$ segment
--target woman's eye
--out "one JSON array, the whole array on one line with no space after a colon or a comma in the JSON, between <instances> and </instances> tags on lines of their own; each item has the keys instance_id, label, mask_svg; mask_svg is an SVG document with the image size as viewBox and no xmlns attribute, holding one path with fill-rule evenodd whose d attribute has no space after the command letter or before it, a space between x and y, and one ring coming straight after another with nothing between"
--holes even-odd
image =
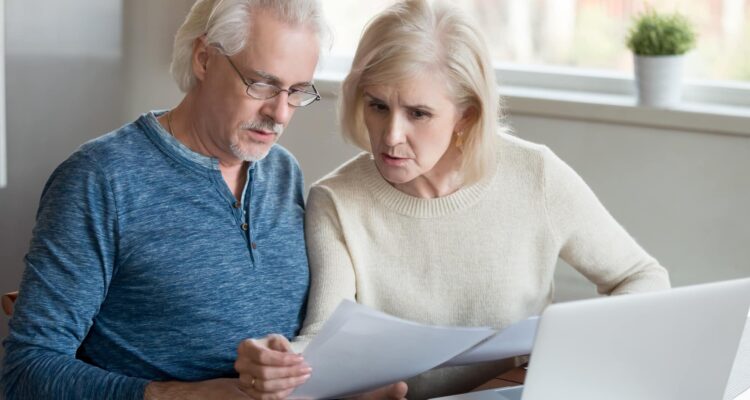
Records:
<instances>
[{"instance_id":1,"label":"woman's eye","mask_svg":"<svg viewBox=\"0 0 750 400\"><path fill-rule=\"evenodd\" d=\"M370 102L369 105L369 107L375 111L376 111L380 112L385 111L388 109L387 106L381 103L374 102Z\"/></svg>"},{"instance_id":2,"label":"woman's eye","mask_svg":"<svg viewBox=\"0 0 750 400\"><path fill-rule=\"evenodd\" d=\"M428 118L432 115L427 112L420 110L413 110L411 114L412 114L412 117L418 119L423 119Z\"/></svg>"}]
</instances>

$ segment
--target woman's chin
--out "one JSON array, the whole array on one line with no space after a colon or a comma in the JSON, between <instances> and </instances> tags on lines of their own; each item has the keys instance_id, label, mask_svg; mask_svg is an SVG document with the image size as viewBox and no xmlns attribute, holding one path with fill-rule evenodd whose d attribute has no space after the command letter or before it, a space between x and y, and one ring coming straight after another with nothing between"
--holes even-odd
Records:
<instances>
[{"instance_id":1,"label":"woman's chin","mask_svg":"<svg viewBox=\"0 0 750 400\"><path fill-rule=\"evenodd\" d=\"M380 174L386 181L392 185L396 185L403 184L409 182L415 178L406 171L401 168L395 168L381 165L377 165L378 170Z\"/></svg>"}]
</instances>

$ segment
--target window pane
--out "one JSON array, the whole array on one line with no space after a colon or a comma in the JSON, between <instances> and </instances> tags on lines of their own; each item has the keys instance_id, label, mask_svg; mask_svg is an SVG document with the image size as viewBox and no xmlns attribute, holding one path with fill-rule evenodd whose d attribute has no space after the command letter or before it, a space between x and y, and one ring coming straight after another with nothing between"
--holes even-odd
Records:
<instances>
[{"instance_id":1,"label":"window pane","mask_svg":"<svg viewBox=\"0 0 750 400\"><path fill-rule=\"evenodd\" d=\"M485 32L493 59L499 62L593 68L632 73L632 56L624 43L632 17L643 10L645 1L641 0L454 0L453 3L472 15ZM699 34L697 48L689 53L685 72L689 78L700 79L750 81L750 0L648 0L650 4L659 11L679 11L694 23ZM347 1L323 0L326 13L334 29L333 56L352 55L364 24L379 11L395 0Z\"/></svg>"}]
</instances>

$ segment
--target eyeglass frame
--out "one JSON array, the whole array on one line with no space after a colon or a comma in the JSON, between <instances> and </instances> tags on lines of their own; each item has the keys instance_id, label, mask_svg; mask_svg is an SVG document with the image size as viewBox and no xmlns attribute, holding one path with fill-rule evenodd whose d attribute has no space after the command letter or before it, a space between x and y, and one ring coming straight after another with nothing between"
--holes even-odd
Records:
<instances>
[{"instance_id":1,"label":"eyeglass frame","mask_svg":"<svg viewBox=\"0 0 750 400\"><path fill-rule=\"evenodd\" d=\"M277 96L282 92L286 92L288 95L287 103L293 107L305 107L317 101L321 100L321 96L314 85L315 84L309 84L313 91L313 92L308 91L291 87L288 89L283 89L276 85L259 81L255 81L245 77L231 59L229 55L223 54L231 66L235 71L243 83L246 87L246 93L248 96L257 100L268 100ZM297 92L315 96L306 104L293 104L288 100L291 100L293 94ZM273 95L263 98L251 93L251 86L266 88L272 88L276 91Z\"/></svg>"}]
</instances>

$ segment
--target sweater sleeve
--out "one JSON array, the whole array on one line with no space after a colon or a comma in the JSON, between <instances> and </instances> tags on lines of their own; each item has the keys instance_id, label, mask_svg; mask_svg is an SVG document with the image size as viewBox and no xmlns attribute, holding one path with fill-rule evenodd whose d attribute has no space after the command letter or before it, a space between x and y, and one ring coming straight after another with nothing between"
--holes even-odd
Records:
<instances>
[{"instance_id":1,"label":"sweater sleeve","mask_svg":"<svg viewBox=\"0 0 750 400\"><path fill-rule=\"evenodd\" d=\"M355 301L356 293L356 280L353 265L345 240L334 201L326 188L319 186L314 186L309 193L305 221L305 228L311 279L311 283L307 307L306 317L300 335L293 341L293 347L297 352L301 351L312 338L317 334L338 305L344 299Z\"/></svg>"},{"instance_id":2,"label":"sweater sleeve","mask_svg":"<svg viewBox=\"0 0 750 400\"><path fill-rule=\"evenodd\" d=\"M639 245L609 213L579 175L546 147L544 153L544 174L547 211L552 230L561 246L560 257L596 285L600 294L620 294L665 289L670 287L667 270L663 267Z\"/></svg>"},{"instance_id":3,"label":"sweater sleeve","mask_svg":"<svg viewBox=\"0 0 750 400\"><path fill-rule=\"evenodd\" d=\"M57 168L48 181L42 195L29 252L25 259L26 267L19 290L19 297L9 325L9 335L4 342L5 354L2 375L3 390L7 399L142 399L147 380L114 374L75 358L77 351L90 329L104 299L113 274L117 239L116 235L117 223L116 206L111 189L104 175L92 160L79 151Z\"/></svg>"}]
</instances>

